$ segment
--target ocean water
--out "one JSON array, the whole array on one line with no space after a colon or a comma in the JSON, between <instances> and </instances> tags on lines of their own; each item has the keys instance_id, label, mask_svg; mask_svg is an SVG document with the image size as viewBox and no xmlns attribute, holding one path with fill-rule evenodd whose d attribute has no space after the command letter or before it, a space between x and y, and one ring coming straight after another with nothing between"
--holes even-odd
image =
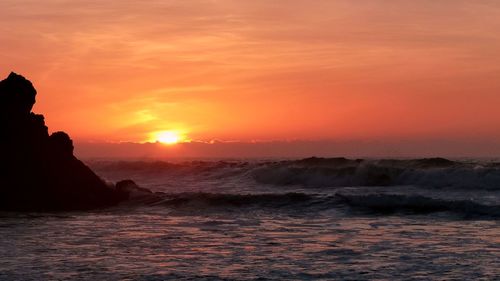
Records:
<instances>
[{"instance_id":1,"label":"ocean water","mask_svg":"<svg viewBox=\"0 0 500 281\"><path fill-rule=\"evenodd\" d=\"M95 160L87 162L100 176L109 181L129 179L157 193L153 195L138 192L130 201L115 207L87 212L45 213L0 213L0 280L500 280L500 163L474 160L454 162L443 159L403 160L359 160L310 158L301 160L275 161L264 160L188 161L179 162Z\"/></svg>"}]
</instances>

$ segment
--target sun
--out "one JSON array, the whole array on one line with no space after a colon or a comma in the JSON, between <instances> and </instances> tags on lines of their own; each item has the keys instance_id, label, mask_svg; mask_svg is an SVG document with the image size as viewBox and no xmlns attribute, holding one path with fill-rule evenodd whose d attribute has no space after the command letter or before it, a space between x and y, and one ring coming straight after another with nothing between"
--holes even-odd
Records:
<instances>
[{"instance_id":1,"label":"sun","mask_svg":"<svg viewBox=\"0 0 500 281\"><path fill-rule=\"evenodd\" d=\"M161 143L166 144L173 145L171 144L176 144L185 140L184 136L178 132L174 131L161 131L154 133L154 140Z\"/></svg>"}]
</instances>

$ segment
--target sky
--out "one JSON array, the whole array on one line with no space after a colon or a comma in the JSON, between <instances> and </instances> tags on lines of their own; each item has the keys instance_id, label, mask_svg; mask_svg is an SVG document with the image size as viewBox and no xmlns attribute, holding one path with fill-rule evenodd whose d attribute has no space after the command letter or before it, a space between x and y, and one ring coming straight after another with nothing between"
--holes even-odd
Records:
<instances>
[{"instance_id":1,"label":"sky","mask_svg":"<svg viewBox=\"0 0 500 281\"><path fill-rule=\"evenodd\" d=\"M428 0L412 1L366 0L278 0L274 1L258 0L157 0L88 1L74 0L1 0L0 5L0 76L5 77L12 71L22 74L33 82L38 91L35 112L44 114L51 131L65 130L80 146L83 155L92 144L153 142L160 131L172 131L195 143L252 143L269 142L283 144L310 142L315 154L343 153L338 144L359 144L365 154L396 151L401 154L438 154L443 151L458 156L463 155L500 156L500 81L500 1ZM317 142L337 144L336 150L317 150ZM379 143L385 143L386 150L380 150Z\"/></svg>"}]
</instances>

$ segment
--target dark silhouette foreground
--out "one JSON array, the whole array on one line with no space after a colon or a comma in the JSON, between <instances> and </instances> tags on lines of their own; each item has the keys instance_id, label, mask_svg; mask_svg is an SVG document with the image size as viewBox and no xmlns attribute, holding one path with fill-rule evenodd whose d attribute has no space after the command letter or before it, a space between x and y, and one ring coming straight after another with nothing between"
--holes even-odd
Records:
<instances>
[{"instance_id":1,"label":"dark silhouette foreground","mask_svg":"<svg viewBox=\"0 0 500 281\"><path fill-rule=\"evenodd\" d=\"M73 142L65 132L56 132L50 135L42 115L31 112L33 106L35 102L36 91L31 82L19 75L12 73L6 79L0 82L0 202L0 210L19 211L41 211L80 210L110 206L118 203L128 197L126 192L108 185L83 163L73 155Z\"/></svg>"}]
</instances>

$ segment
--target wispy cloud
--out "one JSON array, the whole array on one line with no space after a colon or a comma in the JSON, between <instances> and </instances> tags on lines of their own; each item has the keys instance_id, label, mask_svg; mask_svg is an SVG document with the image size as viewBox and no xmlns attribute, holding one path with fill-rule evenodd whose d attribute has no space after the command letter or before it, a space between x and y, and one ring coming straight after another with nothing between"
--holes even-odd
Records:
<instances>
[{"instance_id":1,"label":"wispy cloud","mask_svg":"<svg viewBox=\"0 0 500 281\"><path fill-rule=\"evenodd\" d=\"M445 0L441 1L335 0L240 1L224 0L142 1L137 0L117 1L50 0L45 1L7 0L0 2L0 70L4 76L11 70L19 71L34 80L40 94L36 109L45 113L50 127L68 130L78 139L136 140L145 138L150 131L161 127L188 126L197 139L216 139L359 138L399 138L403 136L431 137L437 134L463 138L480 135L486 138L499 138L500 118L494 105L500 103L498 78L500 71L500 34L500 4L494 1Z\"/></svg>"}]
</instances>

